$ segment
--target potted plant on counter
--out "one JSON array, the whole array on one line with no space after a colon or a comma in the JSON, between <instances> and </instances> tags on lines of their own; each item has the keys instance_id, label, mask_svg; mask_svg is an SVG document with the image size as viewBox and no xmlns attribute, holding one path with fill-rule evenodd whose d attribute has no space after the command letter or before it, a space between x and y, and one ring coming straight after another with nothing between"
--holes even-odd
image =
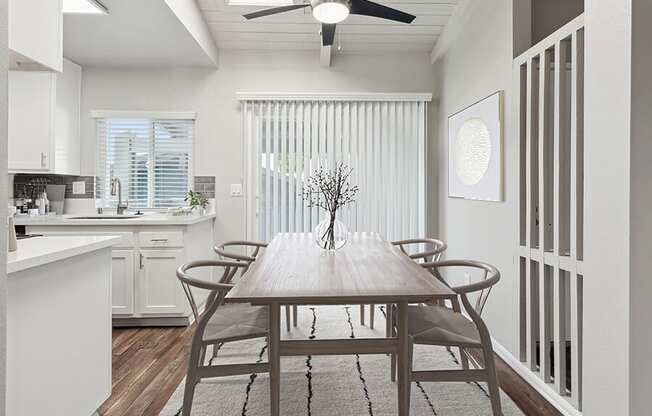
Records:
<instances>
[{"instance_id":1,"label":"potted plant on counter","mask_svg":"<svg viewBox=\"0 0 652 416\"><path fill-rule=\"evenodd\" d=\"M206 196L200 192L196 192L192 190L189 190L186 196L185 200L189 205L192 211L197 211L200 215L204 215L206 212L206 208L208 204L208 200Z\"/></svg>"}]
</instances>

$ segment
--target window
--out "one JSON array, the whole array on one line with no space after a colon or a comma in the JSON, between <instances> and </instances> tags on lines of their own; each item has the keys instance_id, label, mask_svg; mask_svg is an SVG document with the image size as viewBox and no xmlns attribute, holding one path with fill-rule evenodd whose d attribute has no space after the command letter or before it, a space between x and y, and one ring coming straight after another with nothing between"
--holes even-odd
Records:
<instances>
[{"instance_id":1,"label":"window","mask_svg":"<svg viewBox=\"0 0 652 416\"><path fill-rule=\"evenodd\" d=\"M269 241L278 232L310 232L324 216L317 208L306 208L301 196L303 183L312 172L320 167L331 169L340 161L354 169L350 180L360 188L355 203L341 212L342 219L351 231L371 231L379 233L389 240L423 236L425 232L425 156L427 94L375 94L348 96L255 96L241 94L243 125L247 162L246 172L247 220L248 238Z\"/></svg>"},{"instance_id":2,"label":"window","mask_svg":"<svg viewBox=\"0 0 652 416\"><path fill-rule=\"evenodd\" d=\"M143 114L116 112L94 112L97 136L96 189L96 203L98 207L112 208L117 205L118 195L111 196L111 179L118 178L122 186L122 198L128 202L130 208L147 209L165 208L184 205L184 198L189 189L192 172L192 158L195 117L193 113L177 113Z\"/></svg>"}]
</instances>

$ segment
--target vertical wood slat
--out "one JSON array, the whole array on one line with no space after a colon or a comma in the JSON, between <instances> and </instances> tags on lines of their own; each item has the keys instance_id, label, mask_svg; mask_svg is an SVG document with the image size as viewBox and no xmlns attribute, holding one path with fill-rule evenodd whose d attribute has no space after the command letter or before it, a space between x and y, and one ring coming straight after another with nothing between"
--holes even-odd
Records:
<instances>
[{"instance_id":1,"label":"vertical wood slat","mask_svg":"<svg viewBox=\"0 0 652 416\"><path fill-rule=\"evenodd\" d=\"M519 65L518 71L517 94L519 114L518 123L519 139L517 145L519 157L517 167L517 172L519 180L519 186L517 196L519 206L517 239L519 248L523 246L529 247L527 232L529 221L527 192L529 185L527 170L528 164L527 160L528 104L528 96L530 92L528 88L528 61L524 64ZM518 334L519 340L519 360L523 362L527 361L527 305L527 268L521 266L527 259L517 255L515 268L518 272L519 316Z\"/></svg>"},{"instance_id":2,"label":"vertical wood slat","mask_svg":"<svg viewBox=\"0 0 652 416\"><path fill-rule=\"evenodd\" d=\"M567 43L558 41L555 48L554 88L555 92L554 115L554 216L554 254L558 256L562 255L565 248L564 238L562 232L565 213L563 209L566 205L564 198L565 193L563 181L570 172L566 172L561 159L568 156L563 156L564 142L569 139L565 136L567 118L566 114L568 110L565 105L566 69L568 50ZM555 266L554 271L554 289L553 293L554 305L553 309L554 345L554 379L556 392L566 396L566 316L565 283L559 267Z\"/></svg>"},{"instance_id":3,"label":"vertical wood slat","mask_svg":"<svg viewBox=\"0 0 652 416\"><path fill-rule=\"evenodd\" d=\"M558 267L554 267L554 290L553 294L554 302L554 380L556 391L561 395L567 395L566 384L566 287L566 283L562 273Z\"/></svg>"},{"instance_id":4,"label":"vertical wood slat","mask_svg":"<svg viewBox=\"0 0 652 416\"><path fill-rule=\"evenodd\" d=\"M575 218L575 223L571 225L571 233L575 233L575 235L571 234L571 244L575 244L575 249L573 257L579 260L583 260L583 240L584 182L584 28L573 35L572 40L572 55L574 62L572 76L571 120L572 147L572 164L575 168L571 173L571 177L575 182L575 188L571 195L576 197L576 200L571 202L571 211Z\"/></svg>"},{"instance_id":5,"label":"vertical wood slat","mask_svg":"<svg viewBox=\"0 0 652 416\"><path fill-rule=\"evenodd\" d=\"M550 382L551 373L550 362L550 343L551 339L549 318L549 304L548 300L550 295L548 277L544 260L543 262L546 245L547 221L549 216L546 196L547 176L546 155L549 137L549 99L551 56L550 51L545 51L540 55L539 70L539 138L538 146L539 152L538 156L539 194L539 247L541 259L539 264L539 374L544 382Z\"/></svg>"},{"instance_id":6,"label":"vertical wood slat","mask_svg":"<svg viewBox=\"0 0 652 416\"><path fill-rule=\"evenodd\" d=\"M536 132L534 128L534 103L533 92L537 77L534 76L536 70L533 59L528 59L526 80L527 96L526 108L527 114L526 137L526 170L527 192L525 197L527 208L526 215L527 219L526 232L526 239L528 248L535 248L535 243L536 219L534 214L537 204L534 199L535 194L534 183L534 175L538 176L538 172L534 172L534 164L533 139ZM525 290L526 302L526 322L527 326L526 337L526 357L527 365L530 370L536 370L536 339L538 339L536 323L537 319L536 315L538 310L535 294L537 290L534 280L532 263L528 257L525 266L525 282L526 286ZM538 189L536 189L536 195L538 195Z\"/></svg>"},{"instance_id":7,"label":"vertical wood slat","mask_svg":"<svg viewBox=\"0 0 652 416\"><path fill-rule=\"evenodd\" d=\"M397 196L396 181L396 103L388 103L388 118L387 122L388 132L388 147L389 151L387 161L388 165L386 166L389 170L388 180L386 183L391 195ZM395 205L389 205L389 198L387 201L387 235L390 240L396 240L395 227L396 224L395 219Z\"/></svg>"},{"instance_id":8,"label":"vertical wood slat","mask_svg":"<svg viewBox=\"0 0 652 416\"><path fill-rule=\"evenodd\" d=\"M532 235L534 228L533 202L531 197L532 193L532 117L532 93L533 71L533 60L529 59L526 65L526 188L524 197L526 202L526 248L532 247Z\"/></svg>"},{"instance_id":9,"label":"vertical wood slat","mask_svg":"<svg viewBox=\"0 0 652 416\"><path fill-rule=\"evenodd\" d=\"M570 291L571 325L571 401L578 410L582 411L582 365L583 325L583 278L575 273L571 273Z\"/></svg>"},{"instance_id":10,"label":"vertical wood slat","mask_svg":"<svg viewBox=\"0 0 652 416\"><path fill-rule=\"evenodd\" d=\"M572 62L571 77L571 188L570 245L571 257L578 260L582 258L582 244L583 234L582 230L583 212L583 78L584 63L583 31L581 30L571 36L571 58ZM582 410L582 325L583 291L581 277L571 272L570 279L571 349L571 401L578 410Z\"/></svg>"},{"instance_id":11,"label":"vertical wood slat","mask_svg":"<svg viewBox=\"0 0 652 416\"><path fill-rule=\"evenodd\" d=\"M536 352L539 326L538 313L538 298L539 288L537 278L539 267L537 263L527 259L526 262L526 281L527 319L527 337L526 341L527 351L527 364L529 369L533 371L537 371Z\"/></svg>"},{"instance_id":12,"label":"vertical wood slat","mask_svg":"<svg viewBox=\"0 0 652 416\"><path fill-rule=\"evenodd\" d=\"M560 199L561 193L561 142L563 138L561 133L562 113L561 104L563 100L561 82L563 81L562 74L566 72L565 64L562 60L563 54L561 50L561 43L557 42L555 46L555 58L554 87L555 91L554 114L554 148L553 152L554 174L553 186L554 190L553 239L553 253L558 257L561 245L561 203ZM562 349L562 342L566 344L564 308L566 304L563 300L564 290L560 268L555 266L553 274L554 286L552 297L554 302L553 309L554 349L555 365L554 369L555 381L555 388L559 394L566 394L566 351L565 344Z\"/></svg>"},{"instance_id":13,"label":"vertical wood slat","mask_svg":"<svg viewBox=\"0 0 652 416\"><path fill-rule=\"evenodd\" d=\"M530 78L529 88L530 96L528 100L529 110L529 116L528 127L530 131L528 134L530 152L528 158L529 190L528 194L530 222L529 246L533 249L540 248L539 231L541 221L541 210L539 204L539 121L539 107L540 87L539 83L540 75L540 71L536 64L542 65L538 57L537 60L531 59L528 74Z\"/></svg>"}]
</instances>

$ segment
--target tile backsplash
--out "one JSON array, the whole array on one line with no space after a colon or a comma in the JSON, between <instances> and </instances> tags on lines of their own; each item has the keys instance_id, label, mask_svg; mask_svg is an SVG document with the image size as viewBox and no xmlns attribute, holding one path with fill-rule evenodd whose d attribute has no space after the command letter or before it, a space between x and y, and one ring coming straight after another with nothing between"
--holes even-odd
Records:
<instances>
[{"instance_id":1,"label":"tile backsplash","mask_svg":"<svg viewBox=\"0 0 652 416\"><path fill-rule=\"evenodd\" d=\"M215 176L194 176L194 185L193 189L195 192L199 192L205 195L209 199L215 198Z\"/></svg>"},{"instance_id":2,"label":"tile backsplash","mask_svg":"<svg viewBox=\"0 0 652 416\"><path fill-rule=\"evenodd\" d=\"M89 176L59 175L47 174L15 174L13 182L13 198L33 197L25 194L30 193L34 187L43 187L47 184L66 185L65 194L66 199L94 199L95 176ZM85 181L85 193L81 194L73 194L73 182Z\"/></svg>"}]
</instances>

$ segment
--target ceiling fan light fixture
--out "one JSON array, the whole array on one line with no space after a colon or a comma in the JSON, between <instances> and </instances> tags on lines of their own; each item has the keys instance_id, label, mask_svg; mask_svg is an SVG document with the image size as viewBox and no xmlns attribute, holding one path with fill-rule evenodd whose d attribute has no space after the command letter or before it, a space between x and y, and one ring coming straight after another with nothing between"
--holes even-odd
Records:
<instances>
[{"instance_id":1,"label":"ceiling fan light fixture","mask_svg":"<svg viewBox=\"0 0 652 416\"><path fill-rule=\"evenodd\" d=\"M312 3L312 11L313 15L319 22L329 24L334 24L342 22L349 16L350 10L349 2L346 0L314 0Z\"/></svg>"}]
</instances>

